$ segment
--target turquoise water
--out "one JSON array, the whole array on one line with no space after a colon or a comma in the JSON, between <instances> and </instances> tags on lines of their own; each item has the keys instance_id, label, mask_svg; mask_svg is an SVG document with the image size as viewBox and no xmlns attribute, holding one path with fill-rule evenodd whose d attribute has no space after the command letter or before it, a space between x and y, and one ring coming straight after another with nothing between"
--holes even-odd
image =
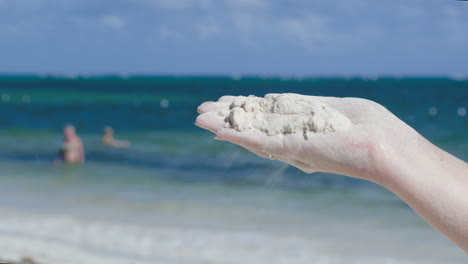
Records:
<instances>
[{"instance_id":1,"label":"turquoise water","mask_svg":"<svg viewBox=\"0 0 468 264\"><path fill-rule=\"evenodd\" d=\"M321 173L308 175L276 161L262 159L230 144L213 140L213 135L194 126L197 105L226 94L239 95L291 92L314 95L363 97L381 103L435 144L463 159L468 161L468 114L468 81L445 78L321 78L199 77L92 77L2 76L0 80L0 149L0 211L5 217L0 222L0 232L6 240L25 238L7 251L42 256L47 247L41 250L40 243L57 243L80 252L72 255L77 259L86 254L103 258L164 263L313 263L435 263L449 259L454 263L462 263L464 257L460 250L432 229L394 195L378 186L359 180ZM87 163L82 166L54 166L53 162L62 139L61 130L68 123L74 124L85 145ZM115 128L117 138L131 140L132 146L128 150L107 148L100 143L103 127L109 125ZM40 244L29 244L32 238ZM0 250L6 247L0 240Z\"/></svg>"}]
</instances>

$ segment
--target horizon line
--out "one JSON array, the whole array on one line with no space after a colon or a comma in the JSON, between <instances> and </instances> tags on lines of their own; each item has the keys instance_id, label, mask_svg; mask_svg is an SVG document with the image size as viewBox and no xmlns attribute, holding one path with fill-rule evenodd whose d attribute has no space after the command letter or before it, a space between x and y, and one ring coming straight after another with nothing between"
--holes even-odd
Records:
<instances>
[{"instance_id":1,"label":"horizon line","mask_svg":"<svg viewBox=\"0 0 468 264\"><path fill-rule=\"evenodd\" d=\"M28 72L16 73L0 72L0 78L11 77L32 77L42 79L82 79L105 78L117 78L121 79L144 78L225 78L234 80L249 79L274 79L295 80L318 79L365 79L370 80L385 79L430 78L445 78L457 80L468 80L468 74L262 74L244 73L240 74L236 73L206 73L202 74L198 73L122 73L54 73Z\"/></svg>"}]
</instances>

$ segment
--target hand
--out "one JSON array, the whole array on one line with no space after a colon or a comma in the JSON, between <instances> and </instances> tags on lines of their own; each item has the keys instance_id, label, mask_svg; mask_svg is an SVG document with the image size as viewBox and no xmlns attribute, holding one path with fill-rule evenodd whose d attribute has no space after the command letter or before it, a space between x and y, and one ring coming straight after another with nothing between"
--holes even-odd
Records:
<instances>
[{"instance_id":1,"label":"hand","mask_svg":"<svg viewBox=\"0 0 468 264\"><path fill-rule=\"evenodd\" d=\"M197 109L201 115L197 118L196 124L215 133L218 139L228 141L241 146L263 157L281 160L309 173L320 171L335 173L364 179L375 182L391 190L401 198L432 225L468 253L468 173L468 164L433 145L428 141L382 106L372 101L356 98L310 97L311 96L294 95L301 105L313 98L320 100L347 117L353 123L349 129L326 133L308 133L306 138L301 133L269 136L265 134L250 132L240 132L225 125L226 113L229 113L231 103L236 100L235 105L242 105L238 100L246 100L242 97L224 96L216 102L206 102ZM274 98L279 94L268 94L264 98Z\"/></svg>"},{"instance_id":2,"label":"hand","mask_svg":"<svg viewBox=\"0 0 468 264\"><path fill-rule=\"evenodd\" d=\"M401 151L405 151L412 144L417 141L418 134L381 105L365 99L353 98L318 97L312 96L296 95L300 100L317 99L327 104L351 120L352 124L351 128L345 131L337 131L329 133L315 133L305 139L302 133L275 136L261 135L251 132L241 132L225 127L225 113L229 111L231 103L236 99L236 103L244 97L223 96L216 102L205 102L197 109L201 115L196 119L196 125L209 130L216 134L218 139L228 141L241 146L257 154L262 157L280 160L292 165L305 172L309 173L320 171L341 174L373 181L378 183L382 181L380 172L389 169L392 164L392 155ZM274 98L280 94L267 94L265 98Z\"/></svg>"}]
</instances>

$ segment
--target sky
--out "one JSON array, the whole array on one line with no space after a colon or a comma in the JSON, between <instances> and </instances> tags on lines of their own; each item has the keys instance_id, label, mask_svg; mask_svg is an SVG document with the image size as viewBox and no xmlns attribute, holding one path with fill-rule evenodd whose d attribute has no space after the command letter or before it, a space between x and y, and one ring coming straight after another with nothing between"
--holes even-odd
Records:
<instances>
[{"instance_id":1,"label":"sky","mask_svg":"<svg viewBox=\"0 0 468 264\"><path fill-rule=\"evenodd\" d=\"M366 76L387 75L468 75L468 2L449 0L400 0L386 1L364 0L10 0L0 0L0 73L77 74L119 74L236 75L240 74L271 75L360 75Z\"/></svg>"}]
</instances>

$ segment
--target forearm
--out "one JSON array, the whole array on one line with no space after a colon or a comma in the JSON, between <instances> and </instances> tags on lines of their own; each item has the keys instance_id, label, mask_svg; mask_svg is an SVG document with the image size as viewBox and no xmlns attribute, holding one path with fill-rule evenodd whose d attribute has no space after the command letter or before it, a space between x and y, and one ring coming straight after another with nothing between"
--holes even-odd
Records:
<instances>
[{"instance_id":1,"label":"forearm","mask_svg":"<svg viewBox=\"0 0 468 264\"><path fill-rule=\"evenodd\" d=\"M428 222L468 253L468 164L438 148L418 134L418 138L414 144L408 144L408 150L395 152L388 156L389 161L385 170L380 172L383 180L381 184L391 190L406 202Z\"/></svg>"}]
</instances>

